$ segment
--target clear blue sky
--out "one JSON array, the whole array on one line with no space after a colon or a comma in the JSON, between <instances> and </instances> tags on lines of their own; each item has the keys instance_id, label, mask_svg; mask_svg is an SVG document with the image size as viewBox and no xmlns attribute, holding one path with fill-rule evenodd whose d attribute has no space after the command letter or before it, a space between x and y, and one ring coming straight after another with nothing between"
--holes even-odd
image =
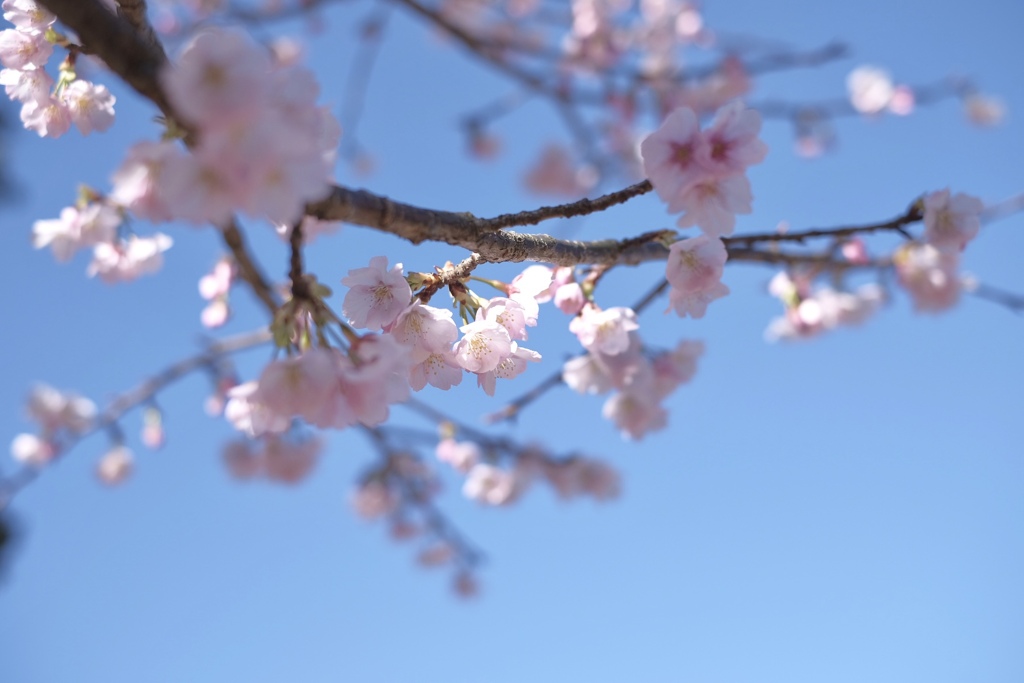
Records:
<instances>
[{"instance_id":1,"label":"clear blue sky","mask_svg":"<svg viewBox=\"0 0 1024 683\"><path fill-rule=\"evenodd\" d=\"M411 547L390 542L383 527L357 519L346 504L353 479L375 456L360 434L335 433L315 475L296 488L232 482L218 459L231 428L201 411L206 382L196 377L163 394L169 444L156 454L139 447L136 476L116 491L100 487L92 473L105 441L94 436L26 491L13 507L26 535L0 590L0 682L273 681L504 683L539 681L753 683L1019 683L1024 677L1024 319L990 303L969 299L946 316L915 316L902 296L868 325L797 345L766 345L761 333L779 305L763 291L772 270L736 265L725 276L733 292L697 323L649 310L641 319L646 338L671 345L680 337L702 338L709 348L694 382L670 398L671 427L638 443L623 442L600 414L601 401L554 390L527 412L511 433L607 457L624 473L624 496L614 504L562 503L540 488L511 509L483 509L461 498L455 477L439 503L488 554L480 600L466 603L450 596L446 575L416 568ZM923 109L908 119L843 120L837 154L810 162L794 157L788 128L768 123L769 158L751 172L756 211L739 221L739 231L772 229L780 219L806 228L889 218L923 192L948 187L994 201L1024 190L1023 6L1017 2L708 2L710 24L810 48L838 38L852 44L856 58L825 68L766 78L754 95L795 99L843 95L845 74L860 62L883 65L901 81L924 82L949 73L970 74L1009 105L1010 119L996 131L971 129L954 101ZM113 288L84 277L84 259L62 267L28 245L32 220L56 216L82 181L103 187L131 141L156 136L151 109L107 77L118 96L119 121L108 135L42 141L13 127L5 136L8 166L19 184L15 202L0 206L0 271L4 280L0 441L27 429L22 398L37 379L103 400L193 349L201 331L196 283L220 253L211 231L170 225L175 245L160 276ZM521 175L542 143L565 137L552 113L537 102L498 126L506 151L495 164L468 160L455 123L461 112L509 89L419 25L395 17L370 90L360 138L378 157L379 171L366 179L339 168L339 180L411 203L489 215L537 206L521 189ZM348 227L310 253L310 268L330 285L380 252L419 271L465 254L451 247L416 248L361 228ZM965 267L995 286L1023 292L1024 215L989 225L965 255ZM360 6L329 12L328 31L310 42L328 103L339 104ZM653 196L560 229L584 238L624 235L671 225ZM574 345L559 315L545 309L535 345L549 361L498 394L505 399L542 378ZM468 387L435 399L470 422L486 409L481 394ZM252 225L259 252L275 278L286 273L285 250L267 230ZM659 276L651 264L614 280L626 305ZM256 307L241 293L234 332L259 324ZM242 373L252 376L269 355L259 350L240 359ZM125 424L134 439L138 418Z\"/></svg>"}]
</instances>

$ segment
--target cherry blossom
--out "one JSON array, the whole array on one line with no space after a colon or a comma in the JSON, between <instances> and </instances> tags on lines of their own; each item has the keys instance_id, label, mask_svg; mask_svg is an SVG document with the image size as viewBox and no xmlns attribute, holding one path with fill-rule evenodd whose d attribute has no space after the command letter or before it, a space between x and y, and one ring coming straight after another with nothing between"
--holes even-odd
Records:
<instances>
[{"instance_id":1,"label":"cherry blossom","mask_svg":"<svg viewBox=\"0 0 1024 683\"><path fill-rule=\"evenodd\" d=\"M899 281L911 296L915 310L922 312L939 312L952 307L958 302L962 288L957 272L959 267L959 256L957 252L944 252L929 244L908 244L898 250L894 256L894 261Z\"/></svg>"},{"instance_id":2,"label":"cherry blossom","mask_svg":"<svg viewBox=\"0 0 1024 683\"><path fill-rule=\"evenodd\" d=\"M82 433L92 426L97 414L97 408L94 402L89 399L70 392L63 392L44 384L38 384L32 390L26 402L26 409L31 419L38 423L44 434L52 434L60 430L65 429L73 433Z\"/></svg>"},{"instance_id":3,"label":"cherry blossom","mask_svg":"<svg viewBox=\"0 0 1024 683\"><path fill-rule=\"evenodd\" d=\"M730 175L744 172L747 167L762 162L767 154L768 148L758 137L761 127L761 118L759 113L750 109L746 109L742 103L735 102L720 109L711 124L701 135L702 143L696 149L697 160L704 172L720 176Z\"/></svg>"},{"instance_id":4,"label":"cherry blossom","mask_svg":"<svg viewBox=\"0 0 1024 683\"><path fill-rule=\"evenodd\" d=\"M101 242L94 247L93 259L87 270L87 274L91 276L98 275L104 282L113 283L133 280L141 275L155 273L162 267L163 261L162 253L172 246L174 240L160 232L151 237L140 237L133 235L119 242Z\"/></svg>"},{"instance_id":5,"label":"cherry blossom","mask_svg":"<svg viewBox=\"0 0 1024 683\"><path fill-rule=\"evenodd\" d=\"M559 145L552 144L545 147L532 169L527 172L525 183L527 189L538 194L557 195L571 197L577 197L589 190L596 180L592 171L585 167L578 167L573 161L569 153Z\"/></svg>"},{"instance_id":6,"label":"cherry blossom","mask_svg":"<svg viewBox=\"0 0 1024 683\"><path fill-rule=\"evenodd\" d=\"M612 420L622 433L632 439L642 439L646 433L664 428L667 424L667 413L664 408L657 403L654 397L647 392L641 391L627 390L612 395L606 402L602 410L602 415L607 419Z\"/></svg>"},{"instance_id":7,"label":"cherry blossom","mask_svg":"<svg viewBox=\"0 0 1024 683\"><path fill-rule=\"evenodd\" d=\"M121 483L130 476L134 467L134 456L131 450L124 445L118 444L105 453L97 465L96 473L101 482L107 485L116 485Z\"/></svg>"},{"instance_id":8,"label":"cherry blossom","mask_svg":"<svg viewBox=\"0 0 1024 683\"><path fill-rule=\"evenodd\" d=\"M351 502L357 514L365 519L373 519L387 515L394 511L398 505L398 499L386 484L377 479L372 479L360 485L352 495Z\"/></svg>"},{"instance_id":9,"label":"cherry blossom","mask_svg":"<svg viewBox=\"0 0 1024 683\"><path fill-rule=\"evenodd\" d=\"M582 313L571 321L569 328L578 338L582 346L587 350L612 355L624 352L629 346L629 332L639 328L635 312L628 308L618 307L602 310L591 303L583 308Z\"/></svg>"},{"instance_id":10,"label":"cherry blossom","mask_svg":"<svg viewBox=\"0 0 1024 683\"><path fill-rule=\"evenodd\" d=\"M475 465L481 461L481 448L473 441L457 441L453 438L439 439L435 452L436 456L439 460L448 464L456 470L463 473L469 472Z\"/></svg>"},{"instance_id":11,"label":"cherry blossom","mask_svg":"<svg viewBox=\"0 0 1024 683\"><path fill-rule=\"evenodd\" d=\"M34 434L23 433L16 436L13 440L11 446L11 454L14 459L29 466L40 467L50 462L56 456L56 449L50 442Z\"/></svg>"},{"instance_id":12,"label":"cherry blossom","mask_svg":"<svg viewBox=\"0 0 1024 683\"><path fill-rule=\"evenodd\" d=\"M173 215L162 193L162 177L165 166L170 159L183 156L175 144L168 142L155 142L143 141L130 148L127 157L112 177L113 187L110 196L111 200L123 206L139 217L158 222L170 220Z\"/></svg>"},{"instance_id":13,"label":"cherry blossom","mask_svg":"<svg viewBox=\"0 0 1024 683\"><path fill-rule=\"evenodd\" d=\"M876 114L884 110L889 104L895 92L895 88L888 72L882 69L870 66L860 66L849 74L846 81L850 99L852 106L859 112L866 114Z\"/></svg>"},{"instance_id":14,"label":"cherry blossom","mask_svg":"<svg viewBox=\"0 0 1024 683\"><path fill-rule=\"evenodd\" d=\"M708 303L728 294L730 289L720 282L727 257L727 252L721 239L701 235L696 237L678 241L671 245L666 268L666 278L670 284L670 308L675 310L681 317L690 316L694 318L704 317Z\"/></svg>"},{"instance_id":15,"label":"cherry blossom","mask_svg":"<svg viewBox=\"0 0 1024 683\"><path fill-rule=\"evenodd\" d=\"M951 194L948 188L926 195L923 200L925 232L922 239L942 251L961 251L980 231L980 214L983 208L982 202L975 197L963 193Z\"/></svg>"},{"instance_id":16,"label":"cherry blossom","mask_svg":"<svg viewBox=\"0 0 1024 683\"><path fill-rule=\"evenodd\" d=\"M269 86L268 75L271 65L267 51L255 46L245 34L232 30L212 30L199 33L186 47L173 67L164 72L162 79L169 96L184 117L193 123L217 125L233 116L256 110Z\"/></svg>"},{"instance_id":17,"label":"cherry blossom","mask_svg":"<svg viewBox=\"0 0 1024 683\"><path fill-rule=\"evenodd\" d=\"M50 247L56 259L61 262L69 261L78 249L88 246L112 242L115 238L117 229L123 221L116 209L105 204L91 203L81 209L74 207L67 207L62 210L59 219L37 220L33 226L33 247L38 248Z\"/></svg>"},{"instance_id":18,"label":"cherry blossom","mask_svg":"<svg viewBox=\"0 0 1024 683\"><path fill-rule=\"evenodd\" d=\"M63 100L67 106L71 120L84 136L94 131L106 131L114 122L114 106L116 99L104 85L96 85L87 81L79 79L71 83L63 92Z\"/></svg>"},{"instance_id":19,"label":"cherry blossom","mask_svg":"<svg viewBox=\"0 0 1024 683\"><path fill-rule=\"evenodd\" d=\"M481 308L478 317L495 322L506 328L512 340L526 340L528 336L525 328L529 323L524 308L517 301L503 297L495 297L486 302ZM536 325L536 318L532 324Z\"/></svg>"},{"instance_id":20,"label":"cherry blossom","mask_svg":"<svg viewBox=\"0 0 1024 683\"><path fill-rule=\"evenodd\" d=\"M0 73L0 84L4 85L7 95L14 100L25 103L48 99L54 83L53 79L45 70L39 69L22 70L12 69L2 69Z\"/></svg>"},{"instance_id":21,"label":"cherry blossom","mask_svg":"<svg viewBox=\"0 0 1024 683\"><path fill-rule=\"evenodd\" d=\"M507 505L515 501L523 491L525 483L521 478L516 476L515 470L510 471L485 463L478 463L471 468L462 490L464 495L468 498L484 504L495 506Z\"/></svg>"},{"instance_id":22,"label":"cherry blossom","mask_svg":"<svg viewBox=\"0 0 1024 683\"><path fill-rule=\"evenodd\" d=\"M348 275L340 282L350 288L343 301L342 310L353 325L374 330L388 327L395 322L399 314L410 305L412 291L402 272L403 265L399 262L389 270L387 257L377 256L371 258L369 266L350 270Z\"/></svg>"},{"instance_id":23,"label":"cherry blossom","mask_svg":"<svg viewBox=\"0 0 1024 683\"><path fill-rule=\"evenodd\" d=\"M35 0L4 0L2 7L4 11L3 15L4 19L15 25L20 30L28 32L38 31L43 32L56 21L56 17L44 8L40 7Z\"/></svg>"},{"instance_id":24,"label":"cherry blossom","mask_svg":"<svg viewBox=\"0 0 1024 683\"><path fill-rule=\"evenodd\" d=\"M338 389L334 352L326 349L312 348L297 356L273 361L264 368L258 381L258 388L251 398L272 413L289 417L298 416L309 422L314 422L325 404Z\"/></svg>"},{"instance_id":25,"label":"cherry blossom","mask_svg":"<svg viewBox=\"0 0 1024 683\"><path fill-rule=\"evenodd\" d=\"M671 205L676 202L679 195L703 177L705 172L698 160L698 149L703 143L698 119L694 111L687 107L680 107L672 112L657 130L644 139L640 146L645 175L651 182L660 199Z\"/></svg>"},{"instance_id":26,"label":"cherry blossom","mask_svg":"<svg viewBox=\"0 0 1024 683\"><path fill-rule=\"evenodd\" d=\"M494 369L486 372L478 372L478 384L488 396L493 396L495 391L497 378L512 379L525 372L528 362L537 362L541 361L541 355L535 351L519 346L514 340L511 344L511 351L509 355L501 360Z\"/></svg>"},{"instance_id":27,"label":"cherry blossom","mask_svg":"<svg viewBox=\"0 0 1024 683\"><path fill-rule=\"evenodd\" d=\"M965 114L970 122L980 127L992 127L1000 124L1006 116L1006 106L1002 101L996 98L974 93L966 97L963 102Z\"/></svg>"},{"instance_id":28,"label":"cherry blossom","mask_svg":"<svg viewBox=\"0 0 1024 683\"><path fill-rule=\"evenodd\" d=\"M678 227L698 226L706 235L717 237L732 235L735 228L736 214L748 214L752 212L752 203L753 199L749 181L745 175L735 175L723 178L704 178L681 192L669 206L669 212L685 211L677 221Z\"/></svg>"},{"instance_id":29,"label":"cherry blossom","mask_svg":"<svg viewBox=\"0 0 1024 683\"><path fill-rule=\"evenodd\" d=\"M279 433L288 429L290 422L287 416L274 413L258 402L258 383L254 381L235 386L227 391L228 399L224 409L224 416L236 429L252 437L256 437L268 433Z\"/></svg>"},{"instance_id":30,"label":"cherry blossom","mask_svg":"<svg viewBox=\"0 0 1024 683\"><path fill-rule=\"evenodd\" d=\"M464 335L455 346L456 361L469 372L482 373L493 371L501 362L512 354L512 341L506 328L498 323L478 317L475 321L460 328Z\"/></svg>"},{"instance_id":31,"label":"cherry blossom","mask_svg":"<svg viewBox=\"0 0 1024 683\"><path fill-rule=\"evenodd\" d=\"M262 474L264 463L263 454L254 447L256 442L249 440L236 440L226 443L221 452L222 459L230 474L235 478L241 480L250 480Z\"/></svg>"},{"instance_id":32,"label":"cherry blossom","mask_svg":"<svg viewBox=\"0 0 1024 683\"><path fill-rule=\"evenodd\" d=\"M266 476L273 481L289 484L295 484L303 480L311 473L317 462L322 448L322 441L318 438L308 438L300 439L283 437L275 434L268 434L262 438L264 448L263 461L263 469Z\"/></svg>"},{"instance_id":33,"label":"cherry blossom","mask_svg":"<svg viewBox=\"0 0 1024 683\"><path fill-rule=\"evenodd\" d=\"M22 107L20 116L23 123L26 128L34 131L41 137L59 138L70 129L72 122L71 115L66 105L62 100L52 96L26 102Z\"/></svg>"},{"instance_id":34,"label":"cherry blossom","mask_svg":"<svg viewBox=\"0 0 1024 683\"><path fill-rule=\"evenodd\" d=\"M420 391L428 384L442 390L447 390L456 385L460 384L463 376L463 368L459 365L453 350L449 349L433 352L415 348L412 353L413 364L410 369L409 384L414 391Z\"/></svg>"},{"instance_id":35,"label":"cherry blossom","mask_svg":"<svg viewBox=\"0 0 1024 683\"><path fill-rule=\"evenodd\" d=\"M452 345L458 337L458 329L454 322L452 311L435 308L416 300L402 311L389 331L396 340L408 346L429 351L451 350Z\"/></svg>"},{"instance_id":36,"label":"cherry blossom","mask_svg":"<svg viewBox=\"0 0 1024 683\"><path fill-rule=\"evenodd\" d=\"M41 31L14 29L6 29L0 32L0 63L10 69L24 70L44 66L52 53L53 45L47 40Z\"/></svg>"}]
</instances>

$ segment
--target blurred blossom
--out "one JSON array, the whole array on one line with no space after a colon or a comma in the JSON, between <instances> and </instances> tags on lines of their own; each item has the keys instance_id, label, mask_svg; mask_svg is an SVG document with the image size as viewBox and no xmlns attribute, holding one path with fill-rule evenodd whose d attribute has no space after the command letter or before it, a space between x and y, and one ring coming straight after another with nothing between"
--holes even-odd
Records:
<instances>
[{"instance_id":1,"label":"blurred blossom","mask_svg":"<svg viewBox=\"0 0 1024 683\"><path fill-rule=\"evenodd\" d=\"M964 99L963 103L966 116L972 124L983 127L991 127L1001 124L1007 113L1005 104L1000 99L979 94L971 94Z\"/></svg>"},{"instance_id":2,"label":"blurred blossom","mask_svg":"<svg viewBox=\"0 0 1024 683\"><path fill-rule=\"evenodd\" d=\"M846 82L851 104L858 112L866 114L876 114L887 108L895 93L895 88L888 72L882 69L871 66L860 66L848 75Z\"/></svg>"},{"instance_id":3,"label":"blurred blossom","mask_svg":"<svg viewBox=\"0 0 1024 683\"><path fill-rule=\"evenodd\" d=\"M134 460L132 451L123 445L117 445L112 448L102 457L97 466L97 475L104 484L115 485L123 482L132 473Z\"/></svg>"}]
</instances>

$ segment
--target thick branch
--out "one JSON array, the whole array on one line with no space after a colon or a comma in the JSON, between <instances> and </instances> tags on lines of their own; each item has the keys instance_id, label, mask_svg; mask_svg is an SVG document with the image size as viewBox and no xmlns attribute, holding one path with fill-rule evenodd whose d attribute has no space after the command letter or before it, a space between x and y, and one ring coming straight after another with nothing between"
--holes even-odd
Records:
<instances>
[{"instance_id":1,"label":"thick branch","mask_svg":"<svg viewBox=\"0 0 1024 683\"><path fill-rule=\"evenodd\" d=\"M489 262L520 262L528 260L549 262L560 265L597 264L608 265L627 264L632 265L665 258L668 250L658 242L624 246L622 242L612 239L587 242L557 239L546 235L523 234L511 231L497 231L500 226L508 223L508 217L502 216L492 220L476 218L473 214L431 210L400 203L365 191L335 187L327 198L307 207L309 214L324 220L342 221L370 227L402 237L416 244L426 241L440 241L476 252ZM549 209L539 209L536 213L541 214Z\"/></svg>"}]
</instances>

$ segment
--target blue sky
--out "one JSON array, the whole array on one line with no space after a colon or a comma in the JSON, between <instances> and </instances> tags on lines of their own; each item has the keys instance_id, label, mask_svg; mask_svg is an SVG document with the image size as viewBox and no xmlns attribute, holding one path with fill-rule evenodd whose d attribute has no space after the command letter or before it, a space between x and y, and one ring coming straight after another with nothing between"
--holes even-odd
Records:
<instances>
[{"instance_id":1,"label":"blue sky","mask_svg":"<svg viewBox=\"0 0 1024 683\"><path fill-rule=\"evenodd\" d=\"M1024 320L1002 307L970 298L944 316L917 316L902 295L865 326L796 345L766 345L761 332L780 309L764 290L772 270L739 264L726 270L732 293L699 322L662 315L657 305L641 317L645 338L669 346L682 337L704 339L708 349L695 380L670 398L670 427L638 443L624 442L600 415L601 400L553 390L507 432L607 458L624 473L624 494L613 504L563 503L539 489L509 509L483 509L460 496L453 476L439 504L487 554L481 598L468 603L451 597L446 575L417 568L414 547L389 541L385 528L356 518L347 503L352 481L375 457L358 433L335 433L314 475L297 487L235 483L221 466L219 449L232 430L201 411L206 381L193 377L162 395L169 441L159 453L137 447L137 473L113 491L97 485L92 470L106 443L96 435L43 475L12 507L25 534L0 590L0 681L352 681L369 682L690 681L705 683L1016 682L1024 679L1024 353ZM767 123L768 160L751 171L756 210L738 221L739 232L889 219L923 192L948 187L995 201L1024 190L1020 29L1024 6L1008 2L805 2L708 2L709 24L810 49L837 38L851 44L856 57L828 67L767 77L752 98L809 99L842 95L847 72L862 62L884 66L899 80L919 84L954 72L970 75L1009 105L1010 119L995 131L970 128L955 101L925 108L906 119L842 120L837 153L811 162L794 156L788 128ZM107 135L52 141L12 128L6 133L7 164L18 183L15 200L0 207L4 381L0 388L0 437L28 430L21 403L37 379L103 400L196 348L201 330L196 282L221 253L211 231L170 225L175 242L161 275L114 288L85 277L83 259L62 267L29 246L31 224L72 202L78 182L104 187L129 143L156 135L152 109L106 77L118 96L119 121ZM425 206L493 215L541 204L522 191L521 175L543 143L566 136L551 112L536 102L498 125L505 153L489 165L468 159L456 123L460 114L509 88L410 19L395 16L370 87L360 138L377 158L377 173L362 178L339 166L339 182ZM330 285L380 252L418 271L465 255L437 245L418 248L358 227L347 227L309 252L309 267ZM989 224L964 255L965 268L992 285L1023 293L1024 216ZM325 34L311 37L310 58L324 84L324 101L339 106L357 19L368 5L330 11ZM621 236L672 225L654 196L554 230L580 238ZM538 381L575 347L560 315L545 309L533 344L548 361L498 393L506 399ZM660 276L655 264L612 276L607 305L629 304ZM467 385L429 398L471 423L491 406ZM268 272L286 274L286 250L265 227L249 228ZM227 332L248 330L262 321L248 296L237 294L238 314ZM264 348L240 357L242 375L253 376L270 355ZM125 423L131 440L140 427L137 415Z\"/></svg>"}]
</instances>

